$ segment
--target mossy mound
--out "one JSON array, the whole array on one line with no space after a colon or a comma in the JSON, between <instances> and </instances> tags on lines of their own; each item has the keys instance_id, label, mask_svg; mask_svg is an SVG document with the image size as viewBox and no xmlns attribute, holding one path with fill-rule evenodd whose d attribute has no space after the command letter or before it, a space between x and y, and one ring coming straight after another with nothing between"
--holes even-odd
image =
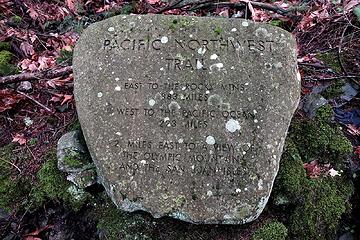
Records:
<instances>
[{"instance_id":1,"label":"mossy mound","mask_svg":"<svg viewBox=\"0 0 360 240\"><path fill-rule=\"evenodd\" d=\"M142 239L146 240L155 239L153 235L152 228L152 222L141 214L127 213L120 210L116 208L116 207L106 195L104 194L97 205L96 211L97 219L99 220L97 226L98 230L104 234L105 239L114 240L121 239L125 240Z\"/></svg>"},{"instance_id":2,"label":"mossy mound","mask_svg":"<svg viewBox=\"0 0 360 240\"><path fill-rule=\"evenodd\" d=\"M287 138L284 152L280 164L280 169L275 184L274 194L276 199L284 198L288 201L284 201L287 205L287 210L290 214L289 223L289 234L292 239L333 239L337 232L343 214L347 212L350 208L349 200L353 192L353 185L351 181L344 173L339 176L331 176L324 174L317 178L313 179L307 178L303 165L305 163L315 159L332 164L330 166L338 170L345 169L347 159L352 151L352 145L346 138L340 129L338 125L331 122L332 110L328 105L318 110L316 118L312 120L302 121L294 120L290 133Z\"/></svg>"},{"instance_id":3,"label":"mossy mound","mask_svg":"<svg viewBox=\"0 0 360 240\"><path fill-rule=\"evenodd\" d=\"M57 166L57 162L55 153L51 153L47 158L48 159L43 165L37 174L38 180L38 184L33 188L31 198L33 202L35 207L41 206L46 200L61 200L68 206L73 210L77 211L86 203L90 196L89 194L71 185L71 183L66 180L64 175L58 170Z\"/></svg>"},{"instance_id":4,"label":"mossy mound","mask_svg":"<svg viewBox=\"0 0 360 240\"><path fill-rule=\"evenodd\" d=\"M315 159L319 160L322 163L329 163L338 169L342 168L346 160L348 159L352 152L352 144L344 135L339 124L331 122L331 118L333 114L331 106L324 106L318 109L317 114L314 120L295 120L290 129L290 138L297 146L297 148L304 162L309 162Z\"/></svg>"},{"instance_id":5,"label":"mossy mound","mask_svg":"<svg viewBox=\"0 0 360 240\"><path fill-rule=\"evenodd\" d=\"M25 200L29 192L29 185L25 179L19 176L15 169L14 172L14 166L10 164L13 162L14 158L12 152L14 145L10 144L0 148L0 208L2 208L9 212L16 208L17 206L21 204L22 200Z\"/></svg>"},{"instance_id":6,"label":"mossy mound","mask_svg":"<svg viewBox=\"0 0 360 240\"><path fill-rule=\"evenodd\" d=\"M273 222L268 223L261 227L262 228L257 229L253 236L252 235L252 240L285 240L288 234L288 231L285 225L277 221L273 221Z\"/></svg>"}]
</instances>

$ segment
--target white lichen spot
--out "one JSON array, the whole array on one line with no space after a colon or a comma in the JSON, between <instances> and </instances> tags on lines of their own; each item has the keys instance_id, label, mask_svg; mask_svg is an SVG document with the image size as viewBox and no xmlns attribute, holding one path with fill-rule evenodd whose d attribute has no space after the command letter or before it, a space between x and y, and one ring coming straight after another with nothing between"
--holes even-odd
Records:
<instances>
[{"instance_id":1,"label":"white lichen spot","mask_svg":"<svg viewBox=\"0 0 360 240\"><path fill-rule=\"evenodd\" d=\"M232 28L231 31L232 32L236 32L238 30L236 28Z\"/></svg>"},{"instance_id":2,"label":"white lichen spot","mask_svg":"<svg viewBox=\"0 0 360 240\"><path fill-rule=\"evenodd\" d=\"M120 80L117 76L115 79L115 81L119 81Z\"/></svg>"},{"instance_id":3,"label":"white lichen spot","mask_svg":"<svg viewBox=\"0 0 360 240\"><path fill-rule=\"evenodd\" d=\"M243 151L242 154L245 155L246 155L246 151Z\"/></svg>"},{"instance_id":4,"label":"white lichen spot","mask_svg":"<svg viewBox=\"0 0 360 240\"><path fill-rule=\"evenodd\" d=\"M228 120L225 127L226 127L226 128L229 132L233 133L241 128L239 122L236 120L231 118L231 119Z\"/></svg>"},{"instance_id":5,"label":"white lichen spot","mask_svg":"<svg viewBox=\"0 0 360 240\"><path fill-rule=\"evenodd\" d=\"M172 111L176 111L180 109L181 108L179 104L175 101L172 101L168 106L169 110Z\"/></svg>"},{"instance_id":6,"label":"white lichen spot","mask_svg":"<svg viewBox=\"0 0 360 240\"><path fill-rule=\"evenodd\" d=\"M202 55L205 54L206 50L205 46L204 48L200 48L197 50L198 54Z\"/></svg>"},{"instance_id":7,"label":"white lichen spot","mask_svg":"<svg viewBox=\"0 0 360 240\"><path fill-rule=\"evenodd\" d=\"M164 44L168 42L168 37L164 36L163 37L162 36L160 40L162 44L163 42Z\"/></svg>"},{"instance_id":8,"label":"white lichen spot","mask_svg":"<svg viewBox=\"0 0 360 240\"><path fill-rule=\"evenodd\" d=\"M263 190L263 181L261 178L258 183L258 190Z\"/></svg>"},{"instance_id":9,"label":"white lichen spot","mask_svg":"<svg viewBox=\"0 0 360 240\"><path fill-rule=\"evenodd\" d=\"M212 136L207 136L206 141L206 143L210 145L214 145L215 143L215 138Z\"/></svg>"},{"instance_id":10,"label":"white lichen spot","mask_svg":"<svg viewBox=\"0 0 360 240\"><path fill-rule=\"evenodd\" d=\"M174 91L172 90L168 93L171 95L175 94L174 93Z\"/></svg>"},{"instance_id":11,"label":"white lichen spot","mask_svg":"<svg viewBox=\"0 0 360 240\"><path fill-rule=\"evenodd\" d=\"M179 140L178 138L178 143L183 143L184 140L181 138Z\"/></svg>"},{"instance_id":12,"label":"white lichen spot","mask_svg":"<svg viewBox=\"0 0 360 240\"><path fill-rule=\"evenodd\" d=\"M108 30L109 32L113 32L115 30L114 27L109 27Z\"/></svg>"},{"instance_id":13,"label":"white lichen spot","mask_svg":"<svg viewBox=\"0 0 360 240\"><path fill-rule=\"evenodd\" d=\"M210 191L207 191L207 196L209 196L209 197L213 195L212 191L208 190Z\"/></svg>"},{"instance_id":14,"label":"white lichen spot","mask_svg":"<svg viewBox=\"0 0 360 240\"><path fill-rule=\"evenodd\" d=\"M121 86L117 85L114 90L117 91L121 91Z\"/></svg>"},{"instance_id":15,"label":"white lichen spot","mask_svg":"<svg viewBox=\"0 0 360 240\"><path fill-rule=\"evenodd\" d=\"M169 121L171 119L169 117L165 117L164 120L164 122Z\"/></svg>"},{"instance_id":16,"label":"white lichen spot","mask_svg":"<svg viewBox=\"0 0 360 240\"><path fill-rule=\"evenodd\" d=\"M164 71L164 68L162 67L161 66L160 71Z\"/></svg>"},{"instance_id":17,"label":"white lichen spot","mask_svg":"<svg viewBox=\"0 0 360 240\"><path fill-rule=\"evenodd\" d=\"M191 169L193 169L194 171L195 167L194 164L193 166L192 164Z\"/></svg>"},{"instance_id":18,"label":"white lichen spot","mask_svg":"<svg viewBox=\"0 0 360 240\"><path fill-rule=\"evenodd\" d=\"M97 95L98 98L100 98L104 95L103 94L102 92L98 92Z\"/></svg>"},{"instance_id":19,"label":"white lichen spot","mask_svg":"<svg viewBox=\"0 0 360 240\"><path fill-rule=\"evenodd\" d=\"M257 114L257 112L254 108L253 113L256 114Z\"/></svg>"},{"instance_id":20,"label":"white lichen spot","mask_svg":"<svg viewBox=\"0 0 360 240\"><path fill-rule=\"evenodd\" d=\"M203 65L198 59L196 65L197 69L199 69L203 68Z\"/></svg>"},{"instance_id":21,"label":"white lichen spot","mask_svg":"<svg viewBox=\"0 0 360 240\"><path fill-rule=\"evenodd\" d=\"M249 190L247 189L249 188L244 188L245 191Z\"/></svg>"},{"instance_id":22,"label":"white lichen spot","mask_svg":"<svg viewBox=\"0 0 360 240\"><path fill-rule=\"evenodd\" d=\"M254 119L254 123L258 123L258 120L256 119Z\"/></svg>"},{"instance_id":23,"label":"white lichen spot","mask_svg":"<svg viewBox=\"0 0 360 240\"><path fill-rule=\"evenodd\" d=\"M246 27L250 25L249 24L247 21L243 21L242 24L242 26Z\"/></svg>"},{"instance_id":24,"label":"white lichen spot","mask_svg":"<svg viewBox=\"0 0 360 240\"><path fill-rule=\"evenodd\" d=\"M233 70L236 68L233 66L232 65L230 69Z\"/></svg>"},{"instance_id":25,"label":"white lichen spot","mask_svg":"<svg viewBox=\"0 0 360 240\"><path fill-rule=\"evenodd\" d=\"M180 89L182 90L186 90L186 86L184 86Z\"/></svg>"},{"instance_id":26,"label":"white lichen spot","mask_svg":"<svg viewBox=\"0 0 360 240\"><path fill-rule=\"evenodd\" d=\"M208 90L204 93L209 94L210 94L210 91Z\"/></svg>"},{"instance_id":27,"label":"white lichen spot","mask_svg":"<svg viewBox=\"0 0 360 240\"><path fill-rule=\"evenodd\" d=\"M193 38L193 34L190 34L189 37L192 38Z\"/></svg>"},{"instance_id":28,"label":"white lichen spot","mask_svg":"<svg viewBox=\"0 0 360 240\"><path fill-rule=\"evenodd\" d=\"M279 63L274 64L275 68L282 68L282 66L283 66L281 62L277 62Z\"/></svg>"},{"instance_id":29,"label":"white lichen spot","mask_svg":"<svg viewBox=\"0 0 360 240\"><path fill-rule=\"evenodd\" d=\"M123 135L119 132L114 133L119 136Z\"/></svg>"},{"instance_id":30,"label":"white lichen spot","mask_svg":"<svg viewBox=\"0 0 360 240\"><path fill-rule=\"evenodd\" d=\"M149 104L151 107L155 105L156 101L154 99L150 99L149 102Z\"/></svg>"},{"instance_id":31,"label":"white lichen spot","mask_svg":"<svg viewBox=\"0 0 360 240\"><path fill-rule=\"evenodd\" d=\"M217 64L212 64L210 67L210 71L213 71L213 68L215 68L219 71L224 67L223 63L215 63Z\"/></svg>"},{"instance_id":32,"label":"white lichen spot","mask_svg":"<svg viewBox=\"0 0 360 240\"><path fill-rule=\"evenodd\" d=\"M140 163L142 164L146 164L147 163L146 160L141 160Z\"/></svg>"},{"instance_id":33,"label":"white lichen spot","mask_svg":"<svg viewBox=\"0 0 360 240\"><path fill-rule=\"evenodd\" d=\"M241 189L237 188L235 191L236 193L240 193L241 191Z\"/></svg>"},{"instance_id":34,"label":"white lichen spot","mask_svg":"<svg viewBox=\"0 0 360 240\"><path fill-rule=\"evenodd\" d=\"M248 86L249 84L249 82L247 82L243 85Z\"/></svg>"},{"instance_id":35,"label":"white lichen spot","mask_svg":"<svg viewBox=\"0 0 360 240\"><path fill-rule=\"evenodd\" d=\"M266 145L267 149L271 149L273 146L270 144L268 144Z\"/></svg>"},{"instance_id":36,"label":"white lichen spot","mask_svg":"<svg viewBox=\"0 0 360 240\"><path fill-rule=\"evenodd\" d=\"M211 60L214 60L218 58L218 55L216 54L212 54L210 57Z\"/></svg>"},{"instance_id":37,"label":"white lichen spot","mask_svg":"<svg viewBox=\"0 0 360 240\"><path fill-rule=\"evenodd\" d=\"M278 157L275 155L271 156L275 159Z\"/></svg>"}]
</instances>

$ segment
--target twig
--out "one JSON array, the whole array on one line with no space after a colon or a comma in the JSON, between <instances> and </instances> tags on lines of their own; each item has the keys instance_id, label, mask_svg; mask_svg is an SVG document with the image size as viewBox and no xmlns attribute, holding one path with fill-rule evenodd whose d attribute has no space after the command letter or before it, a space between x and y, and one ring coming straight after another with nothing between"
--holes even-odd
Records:
<instances>
[{"instance_id":1,"label":"twig","mask_svg":"<svg viewBox=\"0 0 360 240\"><path fill-rule=\"evenodd\" d=\"M16 168L19 172L21 175L22 172L20 168L16 165L11 162L4 159L0 158L0 160L11 165Z\"/></svg>"},{"instance_id":2,"label":"twig","mask_svg":"<svg viewBox=\"0 0 360 240\"><path fill-rule=\"evenodd\" d=\"M254 8L258 8L266 10L275 12L282 15L286 15L290 13L291 11L292 10L287 10L272 4L258 2L250 1L249 2ZM235 3L227 2L218 2L216 3L210 2L208 3L202 3L201 5L193 7L189 10L195 10L203 8L212 7L212 6L219 7L235 7L233 8L244 7L248 5L244 2Z\"/></svg>"},{"instance_id":3,"label":"twig","mask_svg":"<svg viewBox=\"0 0 360 240\"><path fill-rule=\"evenodd\" d=\"M19 82L24 81L28 81L42 79L50 79L58 77L65 75L71 74L73 70L72 71L72 66L69 66L58 69L50 69L46 71L37 72L31 73L24 73L13 75L8 76L0 77L0 86L3 85Z\"/></svg>"},{"instance_id":4,"label":"twig","mask_svg":"<svg viewBox=\"0 0 360 240\"><path fill-rule=\"evenodd\" d=\"M47 107L38 101L24 93L17 90L16 91L16 92L22 95L31 100L46 110L52 113L52 111Z\"/></svg>"},{"instance_id":5,"label":"twig","mask_svg":"<svg viewBox=\"0 0 360 240\"><path fill-rule=\"evenodd\" d=\"M341 67L342 71L345 75L348 75L347 71L346 71L342 62L341 57L342 45L345 34L346 31L349 26L350 25L346 25L342 33L339 44L338 49L337 55L340 67Z\"/></svg>"},{"instance_id":6,"label":"twig","mask_svg":"<svg viewBox=\"0 0 360 240\"><path fill-rule=\"evenodd\" d=\"M323 65L312 63L298 63L299 66L316 67L314 68L328 68L328 67Z\"/></svg>"},{"instance_id":7,"label":"twig","mask_svg":"<svg viewBox=\"0 0 360 240\"><path fill-rule=\"evenodd\" d=\"M172 1L168 6L166 6L158 11L156 12L159 13L163 13L165 11L170 10L176 8L176 6L180 4L180 3L184 1L185 0L176 0Z\"/></svg>"},{"instance_id":8,"label":"twig","mask_svg":"<svg viewBox=\"0 0 360 240\"><path fill-rule=\"evenodd\" d=\"M343 75L345 76L341 76L329 77L322 78L314 77L316 78L311 77L307 77L303 78L304 80L309 81L327 81L340 79L345 78L349 79L354 80L355 83L358 84L359 84L358 82L353 79L355 79L359 78L360 80L360 75Z\"/></svg>"}]
</instances>

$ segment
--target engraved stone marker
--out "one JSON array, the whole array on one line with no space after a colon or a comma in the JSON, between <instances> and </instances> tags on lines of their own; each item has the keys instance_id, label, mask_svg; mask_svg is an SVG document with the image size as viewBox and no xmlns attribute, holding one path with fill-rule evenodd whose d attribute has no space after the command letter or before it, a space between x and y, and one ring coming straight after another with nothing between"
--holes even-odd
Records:
<instances>
[{"instance_id":1,"label":"engraved stone marker","mask_svg":"<svg viewBox=\"0 0 360 240\"><path fill-rule=\"evenodd\" d=\"M126 211L144 210L150 212L154 217L169 216L196 223L242 224L256 219L262 211L268 200L278 168L285 138L290 121L298 103L300 91L300 79L296 66L295 41L289 33L276 27L244 20L154 15L140 16L117 16L91 25L82 35L76 47L74 57L75 95L78 114L87 144L98 170L98 175L115 204Z\"/></svg>"}]
</instances>

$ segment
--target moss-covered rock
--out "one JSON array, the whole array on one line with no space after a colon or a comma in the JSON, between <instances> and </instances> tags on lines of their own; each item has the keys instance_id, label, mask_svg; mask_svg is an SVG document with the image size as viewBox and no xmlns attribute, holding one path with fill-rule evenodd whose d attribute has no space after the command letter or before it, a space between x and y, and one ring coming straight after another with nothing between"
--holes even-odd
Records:
<instances>
[{"instance_id":1,"label":"moss-covered rock","mask_svg":"<svg viewBox=\"0 0 360 240\"><path fill-rule=\"evenodd\" d=\"M290 139L288 139L285 146L285 150L282 156L280 164L281 165L276 182L275 186L281 190L279 190L282 194L282 195L293 201L300 196L303 189L303 185L306 178L306 173L300 155L296 146Z\"/></svg>"},{"instance_id":2,"label":"moss-covered rock","mask_svg":"<svg viewBox=\"0 0 360 240\"><path fill-rule=\"evenodd\" d=\"M331 163L333 167L341 168L352 152L352 143L346 138L341 130L340 125L331 121L333 113L331 106L326 105L318 109L316 118L312 120L294 120L290 129L290 137L293 142L296 143L298 150L304 162L310 162L316 158L323 163Z\"/></svg>"},{"instance_id":3,"label":"moss-covered rock","mask_svg":"<svg viewBox=\"0 0 360 240\"><path fill-rule=\"evenodd\" d=\"M67 205L76 211L80 209L82 205L84 205L90 196L88 193L84 192L80 197L76 197L75 195L79 196L79 194L72 194L75 192L73 187L70 182L68 182L62 172L58 171L57 164L55 153L51 153L47 158L47 160L40 169L37 174L38 179L38 183L32 190L32 200L35 207L39 206L47 200L61 200Z\"/></svg>"},{"instance_id":4,"label":"moss-covered rock","mask_svg":"<svg viewBox=\"0 0 360 240\"><path fill-rule=\"evenodd\" d=\"M252 240L285 240L288 234L288 231L285 225L284 224L277 221L273 221L273 222L268 223L261 227L262 228L257 229L253 236L252 235Z\"/></svg>"},{"instance_id":5,"label":"moss-covered rock","mask_svg":"<svg viewBox=\"0 0 360 240\"><path fill-rule=\"evenodd\" d=\"M324 239L334 239L342 216L350 206L348 201L353 192L353 187L350 181L343 178L341 179L334 179L330 177L324 177L326 178L310 179L305 182L303 194L303 202L296 207L290 219L290 227L292 236L299 239L309 240Z\"/></svg>"},{"instance_id":6,"label":"moss-covered rock","mask_svg":"<svg viewBox=\"0 0 360 240\"><path fill-rule=\"evenodd\" d=\"M350 208L349 200L353 192L353 186L351 180L344 174L334 177L323 175L318 178L314 179L307 178L303 165L303 163L311 161L315 159L329 163L334 168L338 170L345 169L346 164L346 160L352 152L352 146L340 129L338 124L333 123L331 120L333 114L330 106L325 106L318 109L316 118L312 120L297 120L293 121L290 133L287 138L284 152L281 159L279 173L276 180L274 190L275 200L281 197L288 199L288 210L290 215L289 234L292 239L334 239L339 226L342 215Z\"/></svg>"}]
</instances>

